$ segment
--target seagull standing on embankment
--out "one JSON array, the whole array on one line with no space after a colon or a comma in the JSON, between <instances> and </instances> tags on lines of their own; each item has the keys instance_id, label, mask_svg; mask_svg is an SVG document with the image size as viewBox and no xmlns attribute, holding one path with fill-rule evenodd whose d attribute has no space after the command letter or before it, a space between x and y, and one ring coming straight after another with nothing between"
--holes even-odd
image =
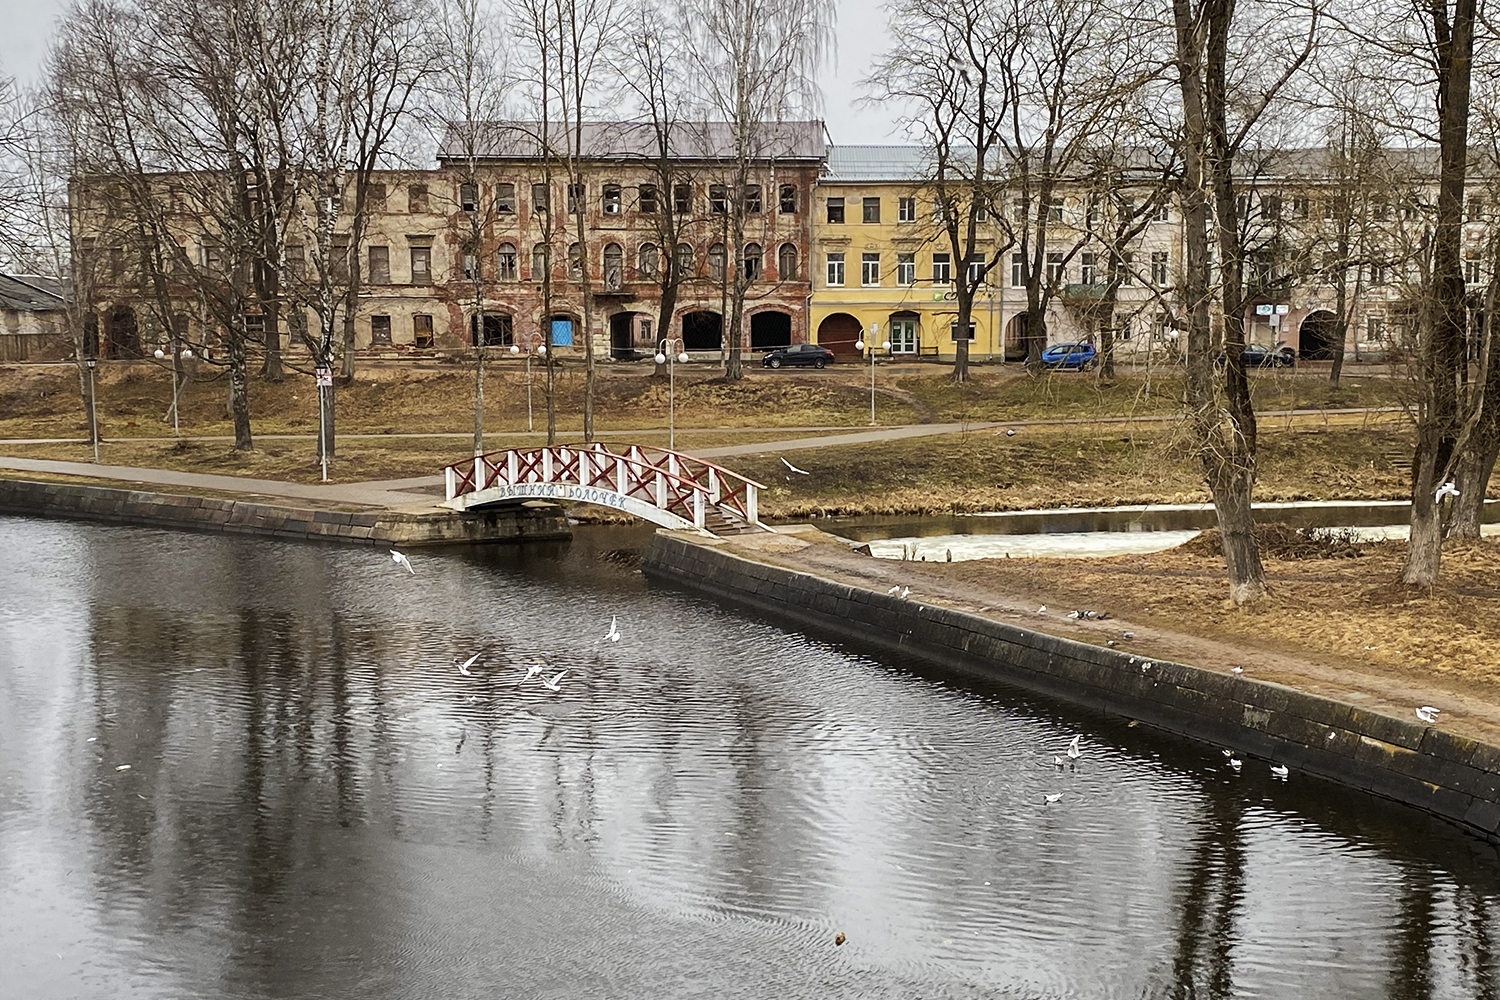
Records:
<instances>
[{"instance_id":1,"label":"seagull standing on embankment","mask_svg":"<svg viewBox=\"0 0 1500 1000\"><path fill-rule=\"evenodd\" d=\"M1432 724L1436 723L1440 710L1432 706L1422 706L1415 709L1415 713L1421 721L1428 724Z\"/></svg>"},{"instance_id":2,"label":"seagull standing on embankment","mask_svg":"<svg viewBox=\"0 0 1500 1000\"><path fill-rule=\"evenodd\" d=\"M393 560L396 564L405 567L413 576L415 572L407 556L395 549L391 549L390 552Z\"/></svg>"}]
</instances>

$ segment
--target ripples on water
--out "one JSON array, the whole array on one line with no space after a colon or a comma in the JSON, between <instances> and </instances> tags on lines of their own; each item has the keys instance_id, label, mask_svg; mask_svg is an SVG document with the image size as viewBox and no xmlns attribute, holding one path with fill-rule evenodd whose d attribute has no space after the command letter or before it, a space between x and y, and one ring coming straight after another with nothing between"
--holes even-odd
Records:
<instances>
[{"instance_id":1,"label":"ripples on water","mask_svg":"<svg viewBox=\"0 0 1500 1000\"><path fill-rule=\"evenodd\" d=\"M646 583L618 551L642 544L641 532L592 531L570 546L413 555L416 577L394 568L382 550L355 550L9 519L0 522L0 883L0 995L22 997L1390 997L1494 996L1495 852L1439 823L1309 779L1274 784L1257 760L1234 776L1218 752L1013 692L948 681ZM569 670L557 695L518 680L532 662ZM1052 761L1079 732L1085 755L1075 769ZM484 648L472 679L453 665ZM622 641L602 641L611 615L619 615Z\"/></svg>"}]
</instances>

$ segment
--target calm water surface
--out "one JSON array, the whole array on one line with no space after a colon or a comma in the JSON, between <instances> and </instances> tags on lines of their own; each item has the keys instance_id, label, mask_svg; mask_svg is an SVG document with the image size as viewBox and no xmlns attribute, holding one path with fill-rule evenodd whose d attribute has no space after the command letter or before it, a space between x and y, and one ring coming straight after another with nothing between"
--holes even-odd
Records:
<instances>
[{"instance_id":1,"label":"calm water surface","mask_svg":"<svg viewBox=\"0 0 1500 1000\"><path fill-rule=\"evenodd\" d=\"M414 555L415 577L378 552L17 519L0 522L0 998L900 997L1117 997L1460 998L1496 996L1500 868L1494 850L1434 820L1298 775L1280 784L1254 759L1237 776L1217 751L1003 689L949 681L643 581L633 564L644 533L595 530L567 546ZM520 677L536 661L567 672L555 694ZM1076 733L1085 752L1075 769L1052 764ZM470 679L453 665L484 649ZM614 615L624 638L601 641Z\"/></svg>"}]
</instances>

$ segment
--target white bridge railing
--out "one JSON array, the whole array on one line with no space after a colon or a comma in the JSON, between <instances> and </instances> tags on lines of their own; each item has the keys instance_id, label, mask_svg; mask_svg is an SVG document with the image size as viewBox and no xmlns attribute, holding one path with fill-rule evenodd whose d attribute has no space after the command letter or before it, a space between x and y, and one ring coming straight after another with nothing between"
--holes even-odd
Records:
<instances>
[{"instance_id":1,"label":"white bridge railing","mask_svg":"<svg viewBox=\"0 0 1500 1000\"><path fill-rule=\"evenodd\" d=\"M654 447L631 445L618 452L598 443L585 446L554 446L493 452L445 468L446 505L459 510L510 500L533 498L591 503L622 510L667 527L711 531L710 511L718 511L720 524L766 528L758 519L757 499L762 485L716 465L682 453Z\"/></svg>"}]
</instances>

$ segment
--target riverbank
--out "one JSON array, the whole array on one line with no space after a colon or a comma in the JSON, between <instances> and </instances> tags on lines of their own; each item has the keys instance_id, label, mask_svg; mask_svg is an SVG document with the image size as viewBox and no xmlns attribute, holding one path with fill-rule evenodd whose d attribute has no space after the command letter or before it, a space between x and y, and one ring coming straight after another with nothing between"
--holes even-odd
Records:
<instances>
[{"instance_id":1,"label":"riverbank","mask_svg":"<svg viewBox=\"0 0 1500 1000\"><path fill-rule=\"evenodd\" d=\"M1500 705L1493 683L1444 673L1421 663L1400 670L1351 659L1338 663L1211 630L1207 636L1178 628L1194 614L1175 606L1162 618L1114 613L1103 619L1068 618L1068 611L1104 610L1097 601L1081 606L1035 604L1048 582L1033 577L1025 590L1006 589L1016 581L976 562L945 564L899 562L862 556L840 541L806 527L709 543L661 532L644 560L648 574L758 608L776 618L835 631L854 640L960 669L971 670L1276 761L1426 809L1494 840L1500 823ZM1435 727L1417 721L1414 707L1433 704L1443 711ZM1012 560L1023 573L1035 560ZM910 587L907 599L888 591Z\"/></svg>"}]
</instances>

